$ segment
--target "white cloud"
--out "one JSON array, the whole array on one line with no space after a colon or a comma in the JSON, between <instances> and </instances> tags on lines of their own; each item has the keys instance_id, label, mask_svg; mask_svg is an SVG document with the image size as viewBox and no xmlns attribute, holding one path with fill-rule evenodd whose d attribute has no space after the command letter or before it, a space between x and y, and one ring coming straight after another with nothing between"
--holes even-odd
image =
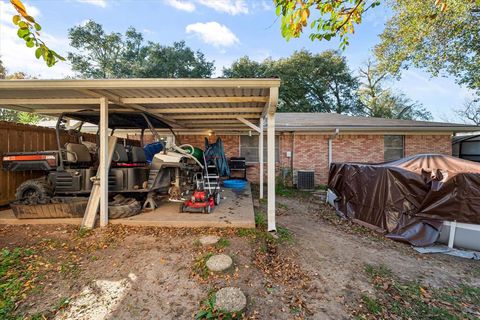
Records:
<instances>
[{"instance_id":1,"label":"white cloud","mask_svg":"<svg viewBox=\"0 0 480 320\"><path fill-rule=\"evenodd\" d=\"M178 10L186 11L189 12L193 12L195 9L196 8L194 3L190 1L176 0L164 0L166 4Z\"/></svg>"},{"instance_id":2,"label":"white cloud","mask_svg":"<svg viewBox=\"0 0 480 320\"><path fill-rule=\"evenodd\" d=\"M252 9L255 11L261 10L262 11L274 10L274 8L271 1L261 0L263 1L254 1L252 5Z\"/></svg>"},{"instance_id":3,"label":"white cloud","mask_svg":"<svg viewBox=\"0 0 480 320\"><path fill-rule=\"evenodd\" d=\"M224 25L217 23L219 22L211 21L213 22L201 23L197 23L191 24L186 26L186 31L188 34L192 33L197 35L203 41L208 44L213 45L217 47L228 47L236 44L240 42L236 35L229 29Z\"/></svg>"},{"instance_id":4,"label":"white cloud","mask_svg":"<svg viewBox=\"0 0 480 320\"><path fill-rule=\"evenodd\" d=\"M35 49L26 47L25 42L17 36L17 28L13 24L11 20L16 11L13 8L10 3L0 1L0 57L4 65L9 73L17 72L21 71L33 76L40 78L64 78L68 75L72 74L70 66L65 62L58 62L54 67L47 67L43 59L36 59L34 54ZM68 48L68 39L51 35L42 31L40 36L47 44L51 48L61 55L66 55ZM27 12L36 18L40 16L40 11L35 7L26 5Z\"/></svg>"},{"instance_id":5,"label":"white cloud","mask_svg":"<svg viewBox=\"0 0 480 320\"><path fill-rule=\"evenodd\" d=\"M197 0L197 2L203 5L213 9L219 12L224 12L233 15L242 14L240 13L248 14L249 10L245 0Z\"/></svg>"},{"instance_id":6,"label":"white cloud","mask_svg":"<svg viewBox=\"0 0 480 320\"><path fill-rule=\"evenodd\" d=\"M82 3L85 3L97 6L102 8L106 8L107 6L107 0L76 0Z\"/></svg>"}]
</instances>

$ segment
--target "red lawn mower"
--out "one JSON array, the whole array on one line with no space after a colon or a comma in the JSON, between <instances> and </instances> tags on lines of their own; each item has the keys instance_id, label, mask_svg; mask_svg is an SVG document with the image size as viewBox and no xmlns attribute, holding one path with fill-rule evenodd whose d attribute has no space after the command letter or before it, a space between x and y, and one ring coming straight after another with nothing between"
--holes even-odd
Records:
<instances>
[{"instance_id":1,"label":"red lawn mower","mask_svg":"<svg viewBox=\"0 0 480 320\"><path fill-rule=\"evenodd\" d=\"M195 190L192 195L190 200L185 201L182 205L181 212L197 213L205 213L209 214L215 205L214 195L207 195L206 191Z\"/></svg>"},{"instance_id":2,"label":"red lawn mower","mask_svg":"<svg viewBox=\"0 0 480 320\"><path fill-rule=\"evenodd\" d=\"M212 161L207 161L204 155L204 173L196 173L194 177L196 188L190 199L185 201L180 208L180 212L191 213L204 213L209 214L215 206L219 204L221 200L220 187L220 178L215 159Z\"/></svg>"}]
</instances>

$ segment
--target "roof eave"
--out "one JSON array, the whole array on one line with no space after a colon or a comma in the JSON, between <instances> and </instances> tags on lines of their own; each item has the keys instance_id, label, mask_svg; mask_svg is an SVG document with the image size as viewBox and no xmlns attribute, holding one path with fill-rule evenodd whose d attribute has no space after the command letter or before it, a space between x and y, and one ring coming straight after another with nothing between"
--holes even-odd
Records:
<instances>
[{"instance_id":1,"label":"roof eave","mask_svg":"<svg viewBox=\"0 0 480 320\"><path fill-rule=\"evenodd\" d=\"M476 126L467 126L437 127L434 126L430 127L414 127L410 126L406 127L402 127L394 126L396 127L382 126L347 126L349 127L341 126L277 126L276 129L278 131L288 131L311 132L323 132L321 131L329 132L334 131L338 129L342 132L383 132L381 131L390 132L449 132L453 133L470 132L480 132L480 127Z\"/></svg>"},{"instance_id":2,"label":"roof eave","mask_svg":"<svg viewBox=\"0 0 480 320\"><path fill-rule=\"evenodd\" d=\"M280 86L280 79L272 78L246 79L229 79L221 78L211 79L207 78L201 79L156 79L146 78L144 79L83 79L79 80L75 79L49 80L41 79L0 80L0 89L92 89L120 89L141 87L148 88L160 88L183 87L193 88L198 87L206 87L217 88L226 87L249 88L268 88Z\"/></svg>"}]
</instances>

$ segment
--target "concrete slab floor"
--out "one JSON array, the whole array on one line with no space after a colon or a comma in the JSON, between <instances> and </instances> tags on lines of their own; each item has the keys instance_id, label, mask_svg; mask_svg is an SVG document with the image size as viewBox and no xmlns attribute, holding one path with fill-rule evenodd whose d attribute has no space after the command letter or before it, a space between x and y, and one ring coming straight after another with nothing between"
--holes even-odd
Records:
<instances>
[{"instance_id":1,"label":"concrete slab floor","mask_svg":"<svg viewBox=\"0 0 480 320\"><path fill-rule=\"evenodd\" d=\"M215 207L211 214L193 213L180 213L180 209L181 203L175 202L167 202L161 203L160 207L155 210L143 212L135 216L123 219L114 219L109 221L110 223L137 226L178 227L222 227L245 228L251 228L255 227L254 211L251 189L249 184L242 190L229 189L224 188L222 194L223 198L219 206ZM80 225L82 219L78 218L33 219L17 219L11 210L0 211L0 224L71 224Z\"/></svg>"}]
</instances>

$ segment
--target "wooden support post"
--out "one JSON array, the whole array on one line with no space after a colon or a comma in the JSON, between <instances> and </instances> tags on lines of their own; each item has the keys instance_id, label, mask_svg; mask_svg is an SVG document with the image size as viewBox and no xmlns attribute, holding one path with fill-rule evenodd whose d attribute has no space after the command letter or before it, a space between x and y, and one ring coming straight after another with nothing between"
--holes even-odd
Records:
<instances>
[{"instance_id":1,"label":"wooden support post","mask_svg":"<svg viewBox=\"0 0 480 320\"><path fill-rule=\"evenodd\" d=\"M268 221L268 231L276 231L275 212L275 147L275 113L268 113L267 118L267 157L268 191L267 215Z\"/></svg>"},{"instance_id":2,"label":"wooden support post","mask_svg":"<svg viewBox=\"0 0 480 320\"><path fill-rule=\"evenodd\" d=\"M108 174L114 151L117 140L115 136L108 137L108 99L103 97L104 98L100 98L100 121L99 126L100 142L99 149L100 157L99 166L95 179L94 177L93 185L90 196L82 223L82 227L93 228L95 224L97 213L100 207L100 226L106 226L108 223Z\"/></svg>"},{"instance_id":3,"label":"wooden support post","mask_svg":"<svg viewBox=\"0 0 480 320\"><path fill-rule=\"evenodd\" d=\"M100 176L100 226L102 227L108 225L108 180L109 162L107 166L108 156L108 99L103 96L100 100L100 123L99 127L100 143L100 149L99 147L100 155L100 164L99 168Z\"/></svg>"},{"instance_id":4,"label":"wooden support post","mask_svg":"<svg viewBox=\"0 0 480 320\"><path fill-rule=\"evenodd\" d=\"M82 227L89 228L94 228L96 218L100 203L101 192L100 179L100 173L103 169L103 165L104 164L100 163L99 168L97 174L93 180L93 186L90 195L86 210L84 215L82 223ZM107 172L108 172L115 148L117 141L117 137L111 135L108 140L108 157L106 165L107 165Z\"/></svg>"},{"instance_id":5,"label":"wooden support post","mask_svg":"<svg viewBox=\"0 0 480 320\"><path fill-rule=\"evenodd\" d=\"M260 120L259 144L259 185L260 183L259 189L260 187L259 199L263 199L264 197L264 135L263 131L264 127L264 121L263 116Z\"/></svg>"}]
</instances>

